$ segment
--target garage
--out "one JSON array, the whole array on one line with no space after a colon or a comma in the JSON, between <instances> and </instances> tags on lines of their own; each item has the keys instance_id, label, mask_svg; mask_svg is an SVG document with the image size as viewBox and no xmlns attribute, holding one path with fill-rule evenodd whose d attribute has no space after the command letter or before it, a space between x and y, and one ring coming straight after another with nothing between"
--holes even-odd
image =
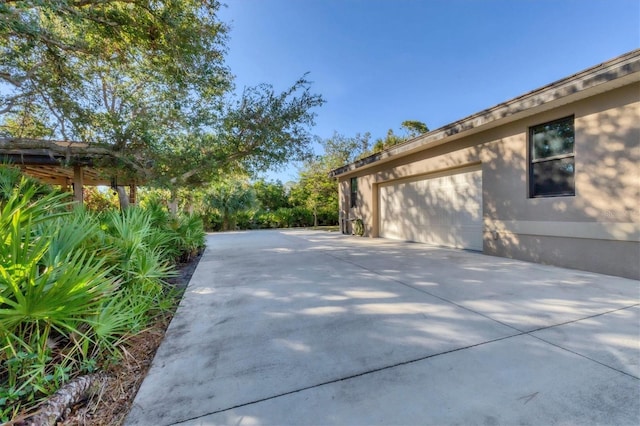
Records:
<instances>
[{"instance_id":1,"label":"garage","mask_svg":"<svg viewBox=\"0 0 640 426\"><path fill-rule=\"evenodd\" d=\"M421 242L440 246L469 249L483 251L482 172L478 167L473 169L469 168L437 175L393 182L379 185L379 235L385 238Z\"/></svg>"}]
</instances>

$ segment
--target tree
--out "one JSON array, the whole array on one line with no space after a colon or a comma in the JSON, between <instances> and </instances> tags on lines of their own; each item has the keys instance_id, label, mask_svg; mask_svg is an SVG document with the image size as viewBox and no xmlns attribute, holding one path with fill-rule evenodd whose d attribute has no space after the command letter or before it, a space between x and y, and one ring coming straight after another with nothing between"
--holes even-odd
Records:
<instances>
[{"instance_id":1,"label":"tree","mask_svg":"<svg viewBox=\"0 0 640 426\"><path fill-rule=\"evenodd\" d=\"M218 82L227 87L230 76L222 66L222 57L227 27L216 19L216 14L221 4L215 0L180 0L168 1L128 0L30 0L10 1L0 4L0 49L3 59L0 69L0 79L9 90L0 99L0 113L12 112L25 99L35 96L45 101L55 101L50 107L66 114L69 120L82 118L73 115L74 109L82 110L95 100L88 97L76 101L67 95L83 93L87 84L97 83L106 89L99 95L112 96L109 78L114 77L129 77L125 74L109 74L110 69L144 72L149 81L160 79L171 85L168 90L187 88L195 82L207 81L210 90L215 92ZM78 74L79 69L89 74Z\"/></svg>"},{"instance_id":2,"label":"tree","mask_svg":"<svg viewBox=\"0 0 640 426\"><path fill-rule=\"evenodd\" d=\"M401 143L405 141L406 138L399 136L394 133L392 129L389 129L385 138L381 138L377 139L374 145L373 150L375 152L379 152Z\"/></svg>"},{"instance_id":3,"label":"tree","mask_svg":"<svg viewBox=\"0 0 640 426\"><path fill-rule=\"evenodd\" d=\"M318 219L320 212L331 212L337 216L338 208L338 192L337 183L327 175L331 169L331 164L328 156L317 156L317 157L307 161L304 165L300 172L300 177L298 183L292 188L291 195L293 204L304 206L312 212L314 220L314 227L317 227L319 223Z\"/></svg>"},{"instance_id":4,"label":"tree","mask_svg":"<svg viewBox=\"0 0 640 426\"><path fill-rule=\"evenodd\" d=\"M2 19L0 47L4 60L0 72L7 94L0 98L0 111L21 122L26 117L36 117L50 129L53 138L81 141L104 145L116 152L144 179L148 179L149 152L168 134L183 133L199 126L206 126L219 109L222 97L231 87L231 77L223 62L227 27L218 21L216 15L219 5L218 1L184 0L151 2L144 0L60 0L46 2L31 0L5 3L0 9ZM47 111L33 111L33 103Z\"/></svg>"},{"instance_id":5,"label":"tree","mask_svg":"<svg viewBox=\"0 0 640 426\"><path fill-rule=\"evenodd\" d=\"M235 229L236 218L238 213L247 210L255 205L255 195L250 185L245 181L234 179L214 184L207 192L205 199L207 204L218 211L222 217L223 223L223 230L230 230Z\"/></svg>"},{"instance_id":6,"label":"tree","mask_svg":"<svg viewBox=\"0 0 640 426\"><path fill-rule=\"evenodd\" d=\"M413 138L428 132L429 130L426 124L422 122L413 120L406 120L401 123L401 127L407 131L409 138Z\"/></svg>"},{"instance_id":7,"label":"tree","mask_svg":"<svg viewBox=\"0 0 640 426\"><path fill-rule=\"evenodd\" d=\"M353 137L349 137L342 135L336 132L329 138L319 142L323 147L325 152L324 156L328 157L329 166L333 168L355 161L361 154L368 151L371 136L369 132L362 134L358 133Z\"/></svg>"},{"instance_id":8,"label":"tree","mask_svg":"<svg viewBox=\"0 0 640 426\"><path fill-rule=\"evenodd\" d=\"M197 185L220 176L221 174L242 173L253 175L269 168L278 166L292 160L302 160L310 155L310 144L312 140L310 129L314 123L315 113L313 109L320 106L325 102L321 95L310 93L311 83L303 76L286 90L277 94L271 85L265 84L245 89L239 99L230 102L224 107L219 120L210 123L206 131L198 130L191 133L169 136L164 144L160 144L154 158L166 182L174 185L189 184Z\"/></svg>"},{"instance_id":9,"label":"tree","mask_svg":"<svg viewBox=\"0 0 640 426\"><path fill-rule=\"evenodd\" d=\"M207 126L220 107L222 97L231 87L231 76L223 62L227 28L215 16L221 4L214 0L181 0L150 2L146 0L26 0L4 2L0 7L0 52L3 58L0 68L0 114L4 123L3 130L6 136L20 137L46 137L87 142L111 150L130 174L147 183L155 178L152 155L170 134L189 133L199 126ZM32 123L27 134L15 130L24 128L15 123Z\"/></svg>"},{"instance_id":10,"label":"tree","mask_svg":"<svg viewBox=\"0 0 640 426\"><path fill-rule=\"evenodd\" d=\"M281 208L286 208L290 207L287 191L281 181L271 182L267 182L261 179L253 183L253 189L255 193L256 199L260 205L261 208L268 211L275 211Z\"/></svg>"},{"instance_id":11,"label":"tree","mask_svg":"<svg viewBox=\"0 0 640 426\"><path fill-rule=\"evenodd\" d=\"M299 174L299 180L293 187L291 191L292 204L304 206L312 212L314 219L314 226L318 226L320 214L335 218L337 223L339 207L337 182L329 176L330 171L347 163L354 161L367 153L369 148L370 134L366 133L362 134L358 133L354 136L350 137L335 132L330 138L319 141L324 149L324 154L313 158L305 162Z\"/></svg>"},{"instance_id":12,"label":"tree","mask_svg":"<svg viewBox=\"0 0 640 426\"><path fill-rule=\"evenodd\" d=\"M5 136L18 136L11 121L36 123L28 136L43 136L36 131L41 124L48 132L47 137L82 141L111 150L124 170L141 181L171 189L175 201L179 188L200 186L229 173L252 173L310 155L310 131L315 115L312 109L324 103L322 96L310 92L310 82L304 76L280 94L269 85L246 88L238 100L226 95L232 87L231 76L223 61L227 27L216 18L220 3L214 0L179 0L150 2L146 0L26 0L4 2L0 8L0 52L4 55L0 68L0 80L6 90L0 91L0 115L3 119Z\"/></svg>"},{"instance_id":13,"label":"tree","mask_svg":"<svg viewBox=\"0 0 640 426\"><path fill-rule=\"evenodd\" d=\"M373 147L373 153L380 152L391 147L407 141L409 139L416 137L429 131L427 125L422 122L413 120L406 120L401 123L401 127L406 131L406 135L402 136L394 133L393 129L389 129L385 138L381 138L377 139Z\"/></svg>"}]
</instances>

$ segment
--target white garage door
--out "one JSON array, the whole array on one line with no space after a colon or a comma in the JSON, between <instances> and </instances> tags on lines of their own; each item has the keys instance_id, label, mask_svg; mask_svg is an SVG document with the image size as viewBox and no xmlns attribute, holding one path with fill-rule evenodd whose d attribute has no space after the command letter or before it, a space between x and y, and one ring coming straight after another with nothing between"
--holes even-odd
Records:
<instances>
[{"instance_id":1,"label":"white garage door","mask_svg":"<svg viewBox=\"0 0 640 426\"><path fill-rule=\"evenodd\" d=\"M381 185L379 189L379 204L380 236L386 238L421 242L450 247L482 250L483 243L482 236L483 221L482 214L482 170L472 170L426 179Z\"/></svg>"}]
</instances>

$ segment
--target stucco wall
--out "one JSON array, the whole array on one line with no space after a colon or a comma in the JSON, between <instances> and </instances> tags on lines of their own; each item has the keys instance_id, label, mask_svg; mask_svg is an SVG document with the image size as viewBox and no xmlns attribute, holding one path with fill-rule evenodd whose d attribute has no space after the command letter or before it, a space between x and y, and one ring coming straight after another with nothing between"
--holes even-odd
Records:
<instances>
[{"instance_id":1,"label":"stucco wall","mask_svg":"<svg viewBox=\"0 0 640 426\"><path fill-rule=\"evenodd\" d=\"M366 236L378 236L377 188L380 183L411 177L442 173L457 168L480 164L483 172L484 253L509 257L640 279L640 83L635 83L473 135L452 138L445 144L341 177L341 207L346 216L363 218ZM528 199L528 127L571 115L575 116L575 176L576 196ZM349 208L349 178L358 176L358 202L354 209Z\"/></svg>"}]
</instances>

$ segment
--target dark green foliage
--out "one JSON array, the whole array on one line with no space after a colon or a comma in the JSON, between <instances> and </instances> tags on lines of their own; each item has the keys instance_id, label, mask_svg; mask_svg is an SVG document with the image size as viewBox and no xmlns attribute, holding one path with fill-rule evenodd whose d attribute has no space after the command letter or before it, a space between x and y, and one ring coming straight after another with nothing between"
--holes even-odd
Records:
<instances>
[{"instance_id":1,"label":"dark green foliage","mask_svg":"<svg viewBox=\"0 0 640 426\"><path fill-rule=\"evenodd\" d=\"M84 205L86 209L95 212L102 212L110 210L118 210L120 207L118 197L114 190L109 189L105 191L95 187L86 187L83 189Z\"/></svg>"},{"instance_id":2,"label":"dark green foliage","mask_svg":"<svg viewBox=\"0 0 640 426\"><path fill-rule=\"evenodd\" d=\"M80 374L94 370L102 363L116 359L128 337L145 328L155 316L170 307L174 300L165 282L172 276L175 261L191 259L204 246L204 233L201 219L193 215L172 217L156 206L149 209L130 208L123 212L112 211L99 215L81 208L70 209L66 194L58 194L35 182L16 175L14 170L0 167L1 196L0 201L0 422L8 421L22 409L31 407L41 399L53 393L66 381Z\"/></svg>"},{"instance_id":3,"label":"dark green foliage","mask_svg":"<svg viewBox=\"0 0 640 426\"><path fill-rule=\"evenodd\" d=\"M290 207L290 201L285 187L280 181L270 182L263 180L258 180L252 184L256 199L262 209L269 211L274 211L283 208Z\"/></svg>"},{"instance_id":4,"label":"dark green foliage","mask_svg":"<svg viewBox=\"0 0 640 426\"><path fill-rule=\"evenodd\" d=\"M425 133L429 132L429 129L425 123L419 121L413 120L406 120L401 123L402 128L406 130L409 138L413 138Z\"/></svg>"},{"instance_id":5,"label":"dark green foliage","mask_svg":"<svg viewBox=\"0 0 640 426\"><path fill-rule=\"evenodd\" d=\"M178 248L180 252L180 262L186 262L190 261L201 251L205 244L205 239L206 235L204 229L204 224L202 218L196 214L181 214L176 220L177 228L174 228L178 237Z\"/></svg>"}]
</instances>

